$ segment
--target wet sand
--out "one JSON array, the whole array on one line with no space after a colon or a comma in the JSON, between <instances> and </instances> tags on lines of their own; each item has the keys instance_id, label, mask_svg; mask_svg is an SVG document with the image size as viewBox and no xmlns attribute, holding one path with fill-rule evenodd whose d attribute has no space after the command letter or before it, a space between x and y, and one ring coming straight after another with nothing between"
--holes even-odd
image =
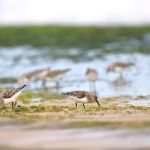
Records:
<instances>
[{"instance_id":1,"label":"wet sand","mask_svg":"<svg viewBox=\"0 0 150 150\"><path fill-rule=\"evenodd\" d=\"M30 104L22 106L22 107L41 106L53 108L53 110L39 110L37 113L34 109L21 112L17 112L8 108L6 110L2 109L0 113L1 117L0 124L0 148L3 149L70 149L85 149L89 150L110 149L146 149L150 148L150 109L146 107L124 107L124 105L130 101L135 100L140 102L145 99L133 98L123 97L125 98L116 98L109 100L103 99L99 100L102 106L99 109L96 104L87 104L85 110L81 105L76 109L73 101L67 100L54 100L42 102L37 102Z\"/></svg>"},{"instance_id":2,"label":"wet sand","mask_svg":"<svg viewBox=\"0 0 150 150\"><path fill-rule=\"evenodd\" d=\"M89 150L92 149L96 150L101 149L139 149L150 148L150 130L148 129L141 129L137 130L133 129L112 129L114 130L107 129L107 130L95 128L88 128L86 129L71 129L43 130L45 129L39 130L24 130L20 131L16 130L12 131L1 131L0 134L0 143L1 147L19 149L85 149Z\"/></svg>"}]
</instances>

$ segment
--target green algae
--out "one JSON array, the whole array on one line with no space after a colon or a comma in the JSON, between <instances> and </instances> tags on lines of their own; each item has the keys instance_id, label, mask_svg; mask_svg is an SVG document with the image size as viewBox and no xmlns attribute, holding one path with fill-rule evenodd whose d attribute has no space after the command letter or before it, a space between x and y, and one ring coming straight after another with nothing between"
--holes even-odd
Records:
<instances>
[{"instance_id":1,"label":"green algae","mask_svg":"<svg viewBox=\"0 0 150 150\"><path fill-rule=\"evenodd\" d=\"M130 40L134 39L138 41L140 40L142 42L143 37L145 34L150 32L150 28L148 27L80 27L58 26L23 26L21 27L0 27L0 46L12 46L29 45L35 47L42 47L63 48L70 48L74 47L84 49L99 49L103 47L105 53L118 52L122 52L124 51L119 48L110 48L104 47L105 44L114 42L119 41L125 41L130 39ZM140 48L132 48L128 51L150 52L148 48L143 46L146 44L142 43Z\"/></svg>"},{"instance_id":2,"label":"green algae","mask_svg":"<svg viewBox=\"0 0 150 150\"><path fill-rule=\"evenodd\" d=\"M32 101L32 99L41 97L44 95L37 93L26 92L24 93L19 97L19 101L23 102L25 104L30 104Z\"/></svg>"},{"instance_id":3,"label":"green algae","mask_svg":"<svg viewBox=\"0 0 150 150\"><path fill-rule=\"evenodd\" d=\"M74 103L62 101L62 97L61 96L59 101L57 98L59 98L54 94L51 98L47 95L40 93L36 93L24 92L19 99L19 100L23 102L24 100L22 99L30 99L38 97L42 97L43 101L39 104L29 103L31 104L25 103L21 104L21 107L17 107L13 109L12 110L11 105L9 105L4 107L0 107L0 118L4 118L13 119L22 123L25 124L45 122L53 123L53 122L57 121L62 123L67 121L68 123L64 126L62 126L67 128L82 127L116 127L114 128L121 127L129 127L134 128L145 127L149 127L150 123L150 119L149 121L148 116L150 114L150 110L148 107L130 106L131 105L125 106L118 106L118 102L123 101L128 99L128 102L130 99L134 100L131 97L117 98L104 99L99 102L101 102L101 106L97 106L96 103L87 104L85 105L85 109L82 105L78 105L78 108L76 108ZM141 115L144 117L139 120L138 116L136 116L137 114ZM109 116L107 120L101 118L105 118L105 116ZM133 116L133 120L131 119ZM139 98L138 96L137 99Z\"/></svg>"},{"instance_id":4,"label":"green algae","mask_svg":"<svg viewBox=\"0 0 150 150\"><path fill-rule=\"evenodd\" d=\"M123 121L110 121L112 122L108 121L74 121L69 123L66 127L67 128L83 128L96 127L111 128L128 128L126 127L131 128L141 128L145 127L145 128L150 126L150 121L133 121L135 122L129 121L125 121L121 120Z\"/></svg>"},{"instance_id":5,"label":"green algae","mask_svg":"<svg viewBox=\"0 0 150 150\"><path fill-rule=\"evenodd\" d=\"M0 79L0 83L3 84L3 83L7 83L11 84L12 83L16 83L17 81L17 79L12 77L1 77Z\"/></svg>"}]
</instances>

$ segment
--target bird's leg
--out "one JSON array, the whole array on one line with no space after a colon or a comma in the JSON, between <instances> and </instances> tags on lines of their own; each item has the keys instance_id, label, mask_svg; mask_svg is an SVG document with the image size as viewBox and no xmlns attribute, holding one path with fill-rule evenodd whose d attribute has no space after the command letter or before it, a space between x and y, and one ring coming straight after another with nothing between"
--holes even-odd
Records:
<instances>
[{"instance_id":1,"label":"bird's leg","mask_svg":"<svg viewBox=\"0 0 150 150\"><path fill-rule=\"evenodd\" d=\"M93 90L91 81L89 81L90 92L91 91L92 93L92 89Z\"/></svg>"},{"instance_id":2,"label":"bird's leg","mask_svg":"<svg viewBox=\"0 0 150 150\"><path fill-rule=\"evenodd\" d=\"M17 104L17 103L15 100L14 104L14 108Z\"/></svg>"},{"instance_id":3,"label":"bird's leg","mask_svg":"<svg viewBox=\"0 0 150 150\"><path fill-rule=\"evenodd\" d=\"M59 81L56 81L56 89L59 90L60 86Z\"/></svg>"},{"instance_id":4,"label":"bird's leg","mask_svg":"<svg viewBox=\"0 0 150 150\"><path fill-rule=\"evenodd\" d=\"M33 89L38 89L37 82L35 81L33 81L34 85L33 84Z\"/></svg>"},{"instance_id":5,"label":"bird's leg","mask_svg":"<svg viewBox=\"0 0 150 150\"><path fill-rule=\"evenodd\" d=\"M14 102L12 102L12 108L14 108Z\"/></svg>"},{"instance_id":6,"label":"bird's leg","mask_svg":"<svg viewBox=\"0 0 150 150\"><path fill-rule=\"evenodd\" d=\"M83 104L84 109L85 107L84 102Z\"/></svg>"},{"instance_id":7,"label":"bird's leg","mask_svg":"<svg viewBox=\"0 0 150 150\"><path fill-rule=\"evenodd\" d=\"M77 101L75 104L75 105L77 109Z\"/></svg>"},{"instance_id":8,"label":"bird's leg","mask_svg":"<svg viewBox=\"0 0 150 150\"><path fill-rule=\"evenodd\" d=\"M120 72L120 77L119 75L120 80L123 80L123 74L124 73Z\"/></svg>"},{"instance_id":9,"label":"bird's leg","mask_svg":"<svg viewBox=\"0 0 150 150\"><path fill-rule=\"evenodd\" d=\"M12 102L12 108L14 108L16 106L17 102L15 101L16 102Z\"/></svg>"},{"instance_id":10,"label":"bird's leg","mask_svg":"<svg viewBox=\"0 0 150 150\"><path fill-rule=\"evenodd\" d=\"M94 92L94 82L92 80L91 83L92 88L91 92Z\"/></svg>"},{"instance_id":11,"label":"bird's leg","mask_svg":"<svg viewBox=\"0 0 150 150\"><path fill-rule=\"evenodd\" d=\"M96 103L99 105L97 106L101 106L98 100L96 100Z\"/></svg>"},{"instance_id":12,"label":"bird's leg","mask_svg":"<svg viewBox=\"0 0 150 150\"><path fill-rule=\"evenodd\" d=\"M93 86L93 91L92 92L96 93L96 84L93 80L92 84Z\"/></svg>"},{"instance_id":13,"label":"bird's leg","mask_svg":"<svg viewBox=\"0 0 150 150\"><path fill-rule=\"evenodd\" d=\"M43 80L42 82L42 86L45 87L46 87L46 80Z\"/></svg>"}]
</instances>

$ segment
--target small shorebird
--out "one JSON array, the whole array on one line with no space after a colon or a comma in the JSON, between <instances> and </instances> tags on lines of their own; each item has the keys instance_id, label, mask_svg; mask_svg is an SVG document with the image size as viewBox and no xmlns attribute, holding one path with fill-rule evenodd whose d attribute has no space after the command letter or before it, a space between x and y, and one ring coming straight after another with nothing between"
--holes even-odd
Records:
<instances>
[{"instance_id":1,"label":"small shorebird","mask_svg":"<svg viewBox=\"0 0 150 150\"><path fill-rule=\"evenodd\" d=\"M134 63L127 63L117 62L115 63L111 64L113 65L108 66L106 71L109 72L118 72L120 74L120 78L123 78L122 74L124 70L128 69L129 67L134 66Z\"/></svg>"},{"instance_id":2,"label":"small shorebird","mask_svg":"<svg viewBox=\"0 0 150 150\"><path fill-rule=\"evenodd\" d=\"M96 81L98 78L98 74L97 70L90 68L88 68L85 75L86 75L87 80L89 81L90 91L92 92L96 92Z\"/></svg>"},{"instance_id":3,"label":"small shorebird","mask_svg":"<svg viewBox=\"0 0 150 150\"><path fill-rule=\"evenodd\" d=\"M46 80L55 81L56 83L56 88L59 88L59 83L60 81L68 71L70 71L69 67L68 69L58 70L53 70L48 72L46 76Z\"/></svg>"},{"instance_id":4,"label":"small shorebird","mask_svg":"<svg viewBox=\"0 0 150 150\"><path fill-rule=\"evenodd\" d=\"M31 72L30 72L22 74L20 78L19 77L19 81L21 79L31 80L35 72L33 71Z\"/></svg>"},{"instance_id":5,"label":"small shorebird","mask_svg":"<svg viewBox=\"0 0 150 150\"><path fill-rule=\"evenodd\" d=\"M40 81L38 80L42 81L42 85L45 85L45 78L50 69L49 68L45 68L43 69L39 69L31 71L32 72L25 73L19 78L19 82L26 81L32 81L30 80L36 81Z\"/></svg>"},{"instance_id":6,"label":"small shorebird","mask_svg":"<svg viewBox=\"0 0 150 150\"><path fill-rule=\"evenodd\" d=\"M46 77L50 70L50 68L46 68L44 69L40 69L35 71L34 76L34 81L42 81L42 85L45 86L45 84L46 80L45 82Z\"/></svg>"},{"instance_id":7,"label":"small shorebird","mask_svg":"<svg viewBox=\"0 0 150 150\"><path fill-rule=\"evenodd\" d=\"M19 95L20 95L22 90L26 85L24 85L22 86L17 88L11 89L9 89L2 93L0 97L0 105L3 105L1 106L8 104L8 103L12 103L12 108L14 108L15 107L17 103L16 100Z\"/></svg>"},{"instance_id":8,"label":"small shorebird","mask_svg":"<svg viewBox=\"0 0 150 150\"><path fill-rule=\"evenodd\" d=\"M98 101L98 98L95 93L90 92L86 91L74 91L72 92L62 93L62 94L67 96L76 101L75 106L76 104L76 109L77 107L77 103L82 103L83 105L83 107L85 107L84 103L88 103L95 102L98 104L99 107L100 105Z\"/></svg>"},{"instance_id":9,"label":"small shorebird","mask_svg":"<svg viewBox=\"0 0 150 150\"><path fill-rule=\"evenodd\" d=\"M23 85L21 84L27 83L32 80L33 80L34 74L35 76L36 71L30 71L32 72L28 72L21 75L18 80L18 85Z\"/></svg>"}]
</instances>

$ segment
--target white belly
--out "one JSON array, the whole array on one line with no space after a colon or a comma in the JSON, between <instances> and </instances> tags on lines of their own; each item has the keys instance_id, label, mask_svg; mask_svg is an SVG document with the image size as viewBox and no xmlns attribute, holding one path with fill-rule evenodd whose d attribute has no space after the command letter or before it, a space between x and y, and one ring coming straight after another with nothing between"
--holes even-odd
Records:
<instances>
[{"instance_id":1,"label":"white belly","mask_svg":"<svg viewBox=\"0 0 150 150\"><path fill-rule=\"evenodd\" d=\"M38 74L35 76L35 80L44 80L48 72L46 71L44 72L42 72Z\"/></svg>"},{"instance_id":2,"label":"white belly","mask_svg":"<svg viewBox=\"0 0 150 150\"><path fill-rule=\"evenodd\" d=\"M116 72L120 73L124 70L120 67L116 67L115 70Z\"/></svg>"},{"instance_id":3,"label":"white belly","mask_svg":"<svg viewBox=\"0 0 150 150\"><path fill-rule=\"evenodd\" d=\"M57 81L63 78L63 76L65 75L62 74L58 75L54 77L47 77L46 80L51 81Z\"/></svg>"},{"instance_id":4,"label":"white belly","mask_svg":"<svg viewBox=\"0 0 150 150\"><path fill-rule=\"evenodd\" d=\"M15 95L10 98L4 99L4 103L6 104L16 101L16 99L21 93L21 91L15 94Z\"/></svg>"},{"instance_id":5,"label":"white belly","mask_svg":"<svg viewBox=\"0 0 150 150\"><path fill-rule=\"evenodd\" d=\"M15 99L13 98L7 98L9 99L4 99L4 104L7 104L15 101Z\"/></svg>"},{"instance_id":6,"label":"white belly","mask_svg":"<svg viewBox=\"0 0 150 150\"><path fill-rule=\"evenodd\" d=\"M88 103L89 102L86 97L82 98L78 98L71 96L70 97L71 99L77 101L75 102L84 103Z\"/></svg>"}]
</instances>

